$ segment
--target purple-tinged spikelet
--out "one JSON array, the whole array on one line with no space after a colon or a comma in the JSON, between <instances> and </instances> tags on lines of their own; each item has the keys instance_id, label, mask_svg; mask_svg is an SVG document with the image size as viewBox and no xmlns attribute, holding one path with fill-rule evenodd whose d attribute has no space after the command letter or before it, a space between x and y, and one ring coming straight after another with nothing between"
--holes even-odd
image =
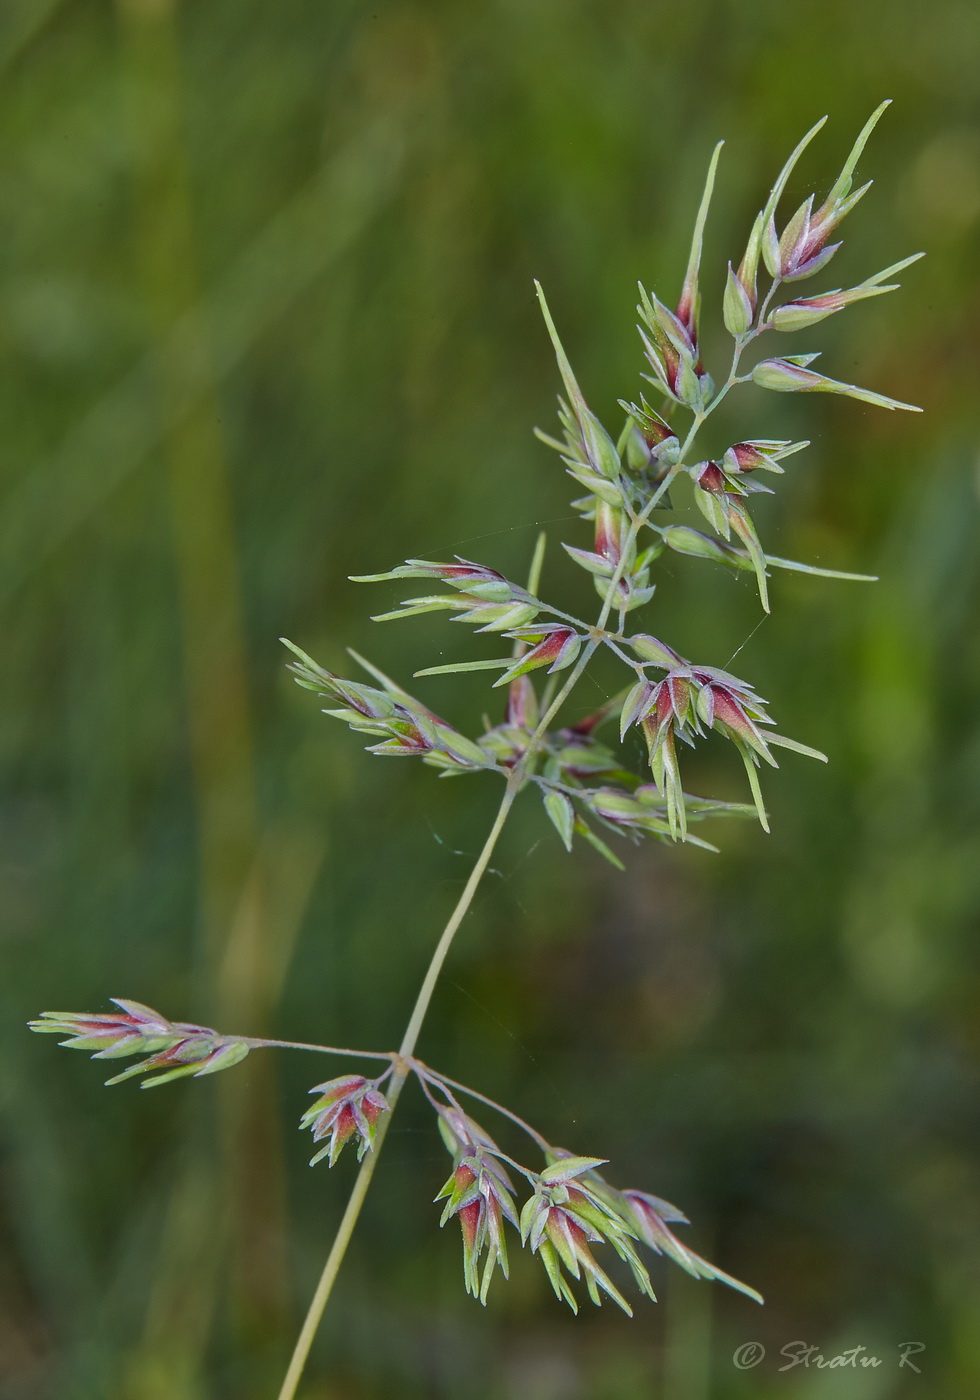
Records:
<instances>
[{"instance_id":1,"label":"purple-tinged spikelet","mask_svg":"<svg viewBox=\"0 0 980 1400\"><path fill-rule=\"evenodd\" d=\"M151 1087L190 1075L197 1077L214 1073L238 1063L249 1053L249 1042L243 1038L224 1036L209 1028L189 1023L172 1023L153 1009L131 1000L111 998L123 1013L72 1013L44 1012L39 1019L28 1024L36 1032L67 1035L61 1043L65 1047L93 1051L93 1059L119 1058L137 1054L150 1054L148 1058L106 1081L109 1086L139 1075L150 1075L140 1087Z\"/></svg>"},{"instance_id":2,"label":"purple-tinged spikelet","mask_svg":"<svg viewBox=\"0 0 980 1400\"><path fill-rule=\"evenodd\" d=\"M331 1168L347 1143L353 1139L357 1141L357 1156L360 1161L373 1146L379 1117L391 1107L374 1080L358 1075L346 1075L315 1086L309 1092L321 1094L319 1098L302 1116L299 1127L312 1129L314 1143L327 1139L326 1145L310 1159L312 1166L326 1157Z\"/></svg>"}]
</instances>

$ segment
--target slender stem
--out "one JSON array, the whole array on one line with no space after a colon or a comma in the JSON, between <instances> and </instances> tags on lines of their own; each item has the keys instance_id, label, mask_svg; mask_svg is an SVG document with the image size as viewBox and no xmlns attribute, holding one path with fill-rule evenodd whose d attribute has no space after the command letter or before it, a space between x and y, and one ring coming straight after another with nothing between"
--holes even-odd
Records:
<instances>
[{"instance_id":1,"label":"slender stem","mask_svg":"<svg viewBox=\"0 0 980 1400\"><path fill-rule=\"evenodd\" d=\"M749 339L761 333L765 325L765 319L772 301L779 288L782 278L774 277L767 294L758 313L757 324L749 334Z\"/></svg>"},{"instance_id":2,"label":"slender stem","mask_svg":"<svg viewBox=\"0 0 980 1400\"><path fill-rule=\"evenodd\" d=\"M780 279L774 279L759 310L756 324L736 340L732 363L728 377L706 411L705 416L714 411L727 395L731 388L750 379L752 375L739 377L738 370L742 354L748 345L766 329L765 318L770 304L780 285Z\"/></svg>"},{"instance_id":3,"label":"slender stem","mask_svg":"<svg viewBox=\"0 0 980 1400\"><path fill-rule=\"evenodd\" d=\"M441 1113L444 1107L436 1098L432 1092L431 1085L438 1085L451 1105L465 1118L464 1112L449 1089L431 1072L427 1072L417 1060L414 1065L420 1086L426 1099L437 1113Z\"/></svg>"},{"instance_id":4,"label":"slender stem","mask_svg":"<svg viewBox=\"0 0 980 1400\"><path fill-rule=\"evenodd\" d=\"M294 1400L301 1377L317 1330L359 1216L376 1167L378 1156L386 1135L391 1116L390 1112L383 1116L378 1126L373 1149L367 1153L362 1163L315 1292L300 1332L278 1396L278 1400ZM404 1081L396 1077L389 1091L389 1103L394 1106Z\"/></svg>"},{"instance_id":5,"label":"slender stem","mask_svg":"<svg viewBox=\"0 0 980 1400\"><path fill-rule=\"evenodd\" d=\"M328 1046L310 1043L271 1039L243 1037L250 1048L280 1048L301 1050L334 1055L392 1061L395 1052L375 1052Z\"/></svg>"},{"instance_id":6,"label":"slender stem","mask_svg":"<svg viewBox=\"0 0 980 1400\"><path fill-rule=\"evenodd\" d=\"M521 1128L545 1152L551 1151L551 1145L540 1133L518 1115L487 1096L424 1065L420 1064L419 1068L423 1076L431 1082L454 1089L495 1110Z\"/></svg>"},{"instance_id":7,"label":"slender stem","mask_svg":"<svg viewBox=\"0 0 980 1400\"><path fill-rule=\"evenodd\" d=\"M527 779L546 790L559 792L571 797L580 799L587 794L587 790L549 778L539 774L530 774Z\"/></svg>"},{"instance_id":8,"label":"slender stem","mask_svg":"<svg viewBox=\"0 0 980 1400\"><path fill-rule=\"evenodd\" d=\"M415 1047L443 965L457 931L471 905L481 880L487 868L518 789L519 781L511 774L495 820L461 895L438 941L404 1033L398 1055L394 1058L394 1072L387 1096L390 1108L379 1124L373 1148L363 1161L304 1321L277 1400L293 1400L311 1347L362 1208L395 1107L411 1068L409 1061Z\"/></svg>"},{"instance_id":9,"label":"slender stem","mask_svg":"<svg viewBox=\"0 0 980 1400\"><path fill-rule=\"evenodd\" d=\"M466 1118L465 1112L449 1086L453 1081L445 1080L431 1073L427 1073L416 1060L414 1066L424 1093L430 1104L440 1113L444 1110L432 1094L429 1086L434 1085L439 1088L450 1105L462 1118ZM536 1183L539 1173L527 1168L495 1146L492 1153L495 1157L509 1164L532 1183ZM550 1150L544 1139L539 1137L528 1125L491 1100L485 1098L481 1095L474 1095L485 1103L512 1117L534 1136L544 1151ZM472 1093L465 1086L457 1085L463 1092Z\"/></svg>"},{"instance_id":10,"label":"slender stem","mask_svg":"<svg viewBox=\"0 0 980 1400\"><path fill-rule=\"evenodd\" d=\"M612 638L606 636L605 641L606 646L621 660L629 667L635 671L641 676L645 676L645 665L650 664L639 662L627 655Z\"/></svg>"},{"instance_id":11,"label":"slender stem","mask_svg":"<svg viewBox=\"0 0 980 1400\"><path fill-rule=\"evenodd\" d=\"M581 619L562 610L548 603L540 603L539 611L543 612L558 618L580 629L586 628L588 624ZM529 629L533 628L533 623L528 624Z\"/></svg>"},{"instance_id":12,"label":"slender stem","mask_svg":"<svg viewBox=\"0 0 980 1400\"><path fill-rule=\"evenodd\" d=\"M443 931L432 957L399 1048L399 1055L405 1059L412 1056L442 968L456 933L470 907L474 896L488 865L517 792L517 785L512 777L509 781L493 825L456 906Z\"/></svg>"}]
</instances>

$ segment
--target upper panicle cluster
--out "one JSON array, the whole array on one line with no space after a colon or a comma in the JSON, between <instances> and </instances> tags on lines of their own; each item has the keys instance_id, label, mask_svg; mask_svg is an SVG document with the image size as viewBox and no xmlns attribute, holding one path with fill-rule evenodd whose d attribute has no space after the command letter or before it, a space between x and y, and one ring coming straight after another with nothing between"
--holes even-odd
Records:
<instances>
[{"instance_id":1,"label":"upper panicle cluster","mask_svg":"<svg viewBox=\"0 0 980 1400\"><path fill-rule=\"evenodd\" d=\"M360 581L438 580L448 591L409 598L375 618L383 621L441 611L485 634L503 635L512 643L509 655L424 666L416 677L483 670L496 673L491 686L509 691L505 715L473 743L366 663L381 688L350 682L323 670L295 648L299 683L332 695L343 707L326 711L381 739L372 752L421 755L447 772L494 770L518 785L538 784L548 816L568 848L579 835L617 865L618 859L598 834L602 828L627 836L693 840L688 828L693 818L746 813L746 804L719 803L683 792L675 741L691 744L712 728L737 744L748 774L756 813L767 826L756 769L780 745L823 758L817 751L773 733L765 706L750 686L721 670L690 664L659 642L659 656L642 654L650 635L626 636L625 617L655 601L654 565L666 550L754 574L763 610L770 610L770 571L777 569L862 581L869 576L826 569L768 554L750 500L768 493L785 460L808 444L747 435L709 459L692 450L700 426L735 386L748 382L779 392L830 392L896 410L914 406L824 375L813 368L815 353L770 356L743 370L742 358L758 336L807 328L859 301L896 289L890 278L916 260L908 257L850 288L780 299L780 290L819 272L840 245L830 239L868 188L853 189L854 172L885 103L864 126L825 199L810 197L780 226L779 204L803 152L824 124L821 120L797 143L754 221L738 269L729 266L721 314L735 341L731 370L716 392L702 357L700 281L705 229L721 147L712 154L693 233L684 281L674 310L641 286L640 332L652 383L665 402L620 398L625 420L618 436L609 432L585 398L539 283L536 292L561 375L560 440L539 432L586 495L572 503L592 528L592 544L562 543L568 558L590 574L602 603L593 624L547 602L540 594L540 556L525 587L487 565L458 556L448 562L413 558L384 573L357 576ZM629 693L575 726L555 729L552 715L599 647L611 649L636 672ZM652 781L641 778L593 732L611 713L621 714L623 733L638 724L646 740ZM714 532L698 530L675 512L690 499ZM549 676L541 701L529 677L537 670ZM767 269L773 282L760 294L759 277ZM663 665L665 677L647 676L648 665ZM686 429L674 421L688 413Z\"/></svg>"}]
</instances>

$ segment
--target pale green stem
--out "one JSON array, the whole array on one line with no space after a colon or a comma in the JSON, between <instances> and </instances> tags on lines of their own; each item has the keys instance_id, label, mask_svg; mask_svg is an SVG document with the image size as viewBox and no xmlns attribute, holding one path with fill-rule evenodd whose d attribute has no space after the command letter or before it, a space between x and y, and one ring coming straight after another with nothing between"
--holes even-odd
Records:
<instances>
[{"instance_id":1,"label":"pale green stem","mask_svg":"<svg viewBox=\"0 0 980 1400\"><path fill-rule=\"evenodd\" d=\"M746 338L746 342L761 333L765 324L765 319L772 301L781 284L781 278L774 277L766 296L759 311L756 325Z\"/></svg>"},{"instance_id":2,"label":"pale green stem","mask_svg":"<svg viewBox=\"0 0 980 1400\"><path fill-rule=\"evenodd\" d=\"M399 1056L406 1059L412 1056L442 968L456 933L471 904L481 880L486 870L517 792L518 785L513 775L508 783L493 825L456 906L443 931L432 957L399 1048Z\"/></svg>"},{"instance_id":3,"label":"pale green stem","mask_svg":"<svg viewBox=\"0 0 980 1400\"><path fill-rule=\"evenodd\" d=\"M620 660L629 667L640 674L644 674L645 665L651 663L643 663L629 657L620 647L614 639L607 637L606 644Z\"/></svg>"},{"instance_id":4,"label":"pale green stem","mask_svg":"<svg viewBox=\"0 0 980 1400\"><path fill-rule=\"evenodd\" d=\"M317 1330L356 1224L375 1170L379 1152L386 1136L391 1115L389 1111L383 1116L378 1126L373 1148L364 1158L299 1335L277 1400L294 1400L299 1383ZM389 1102L393 1108L400 1093L405 1078L398 1079L397 1072L388 1092Z\"/></svg>"},{"instance_id":5,"label":"pale green stem","mask_svg":"<svg viewBox=\"0 0 980 1400\"><path fill-rule=\"evenodd\" d=\"M522 1129L536 1144L546 1154L552 1150L551 1145L540 1133L518 1115L487 1096L420 1063L419 1067L424 1076L431 1082L453 1089L493 1109Z\"/></svg>"},{"instance_id":6,"label":"pale green stem","mask_svg":"<svg viewBox=\"0 0 980 1400\"><path fill-rule=\"evenodd\" d=\"M494 823L460 897L441 935L431 960L404 1033L398 1054L394 1059L394 1073L386 1096L393 1112L411 1068L408 1063L416 1044L442 968L454 937L470 906L489 863L517 791L518 784L513 775L508 783ZM294 1400L307 1358L363 1205L391 1119L390 1111L381 1118L373 1148L364 1158L298 1338L277 1400Z\"/></svg>"},{"instance_id":7,"label":"pale green stem","mask_svg":"<svg viewBox=\"0 0 980 1400\"><path fill-rule=\"evenodd\" d=\"M429 1102L437 1112L441 1113L443 1108L434 1097L429 1086L433 1085L439 1088L452 1108L465 1120L466 1113L448 1085L452 1082L425 1073L416 1061L414 1065L418 1073L420 1085ZM498 1109L532 1134L545 1152L549 1151L551 1147L530 1126L495 1103L481 1095L473 1095L488 1105ZM539 1174L529 1169L499 1149L495 1147L493 1156L509 1164L533 1184L537 1182ZM472 1092L459 1085L467 1093Z\"/></svg>"},{"instance_id":8,"label":"pale green stem","mask_svg":"<svg viewBox=\"0 0 980 1400\"><path fill-rule=\"evenodd\" d=\"M274 1048L295 1049L348 1057L377 1059L391 1061L394 1057L393 1052L375 1052L328 1046L310 1043L249 1037L235 1037L235 1039L244 1039L251 1049Z\"/></svg>"}]
</instances>

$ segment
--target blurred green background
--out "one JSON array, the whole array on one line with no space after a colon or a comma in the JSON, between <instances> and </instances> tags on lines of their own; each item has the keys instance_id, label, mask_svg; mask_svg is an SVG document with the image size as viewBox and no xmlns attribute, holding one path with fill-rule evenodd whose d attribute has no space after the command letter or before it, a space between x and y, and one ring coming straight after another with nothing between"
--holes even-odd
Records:
<instances>
[{"instance_id":1,"label":"blurred green background","mask_svg":"<svg viewBox=\"0 0 980 1400\"><path fill-rule=\"evenodd\" d=\"M355 1166L311 1170L295 1123L324 1065L255 1055L236 1073L147 1095L103 1088L101 1067L25 1034L23 1022L44 1008L103 1009L113 993L231 1030L386 1047L399 1035L427 956L495 809L492 779L441 783L418 765L377 762L286 678L280 633L337 668L352 643L398 675L479 649L440 618L375 629L365 617L402 594L350 585L346 575L453 550L523 572L542 521L552 537L545 587L583 589L556 541L587 542L569 518L569 484L530 428L552 425L558 379L530 286L540 276L588 397L606 419L640 384L633 307L638 276L674 303L710 145L727 137L704 263L706 349L719 369L722 278L788 149L824 110L832 119L790 185L790 196L829 186L859 125L883 96L895 98L858 172L876 179L823 286L845 285L923 246L901 292L838 317L791 348L824 348L827 372L925 405L921 419L836 400L740 392L714 430L717 449L745 434L812 437L758 517L770 552L882 576L873 587L778 575L763 627L752 581L679 556L665 561L649 625L683 649L736 669L758 685L785 731L830 753L829 769L792 756L766 781L774 828L719 826L723 855L643 846L620 877L589 852L568 859L533 800L522 804L452 958L420 1050L432 1063L506 1101L568 1147L613 1158L612 1179L675 1199L695 1221L684 1238L767 1295L766 1309L654 1263L661 1304L565 1315L537 1262L520 1258L484 1312L462 1293L457 1229L439 1232L432 1200L448 1162L424 1110L406 1094L302 1394L309 1400L769 1400L972 1400L980 1391L980 963L977 331L980 204L980 9L964 0L829 0L812 7L732 0L492 0L489 4L278 0L6 0L0 15L0 592L3 620L0 1068L0 1395L6 1400L263 1400L274 1393ZM778 1373L780 1346L795 1340L880 1354L876 1370ZM474 732L486 700L480 676L419 682L420 696ZM742 795L738 758L719 742L688 766L693 789ZM731 1353L749 1339L770 1349L756 1370L737 1371ZM897 1367L898 1343L922 1341L921 1374Z\"/></svg>"}]
</instances>

